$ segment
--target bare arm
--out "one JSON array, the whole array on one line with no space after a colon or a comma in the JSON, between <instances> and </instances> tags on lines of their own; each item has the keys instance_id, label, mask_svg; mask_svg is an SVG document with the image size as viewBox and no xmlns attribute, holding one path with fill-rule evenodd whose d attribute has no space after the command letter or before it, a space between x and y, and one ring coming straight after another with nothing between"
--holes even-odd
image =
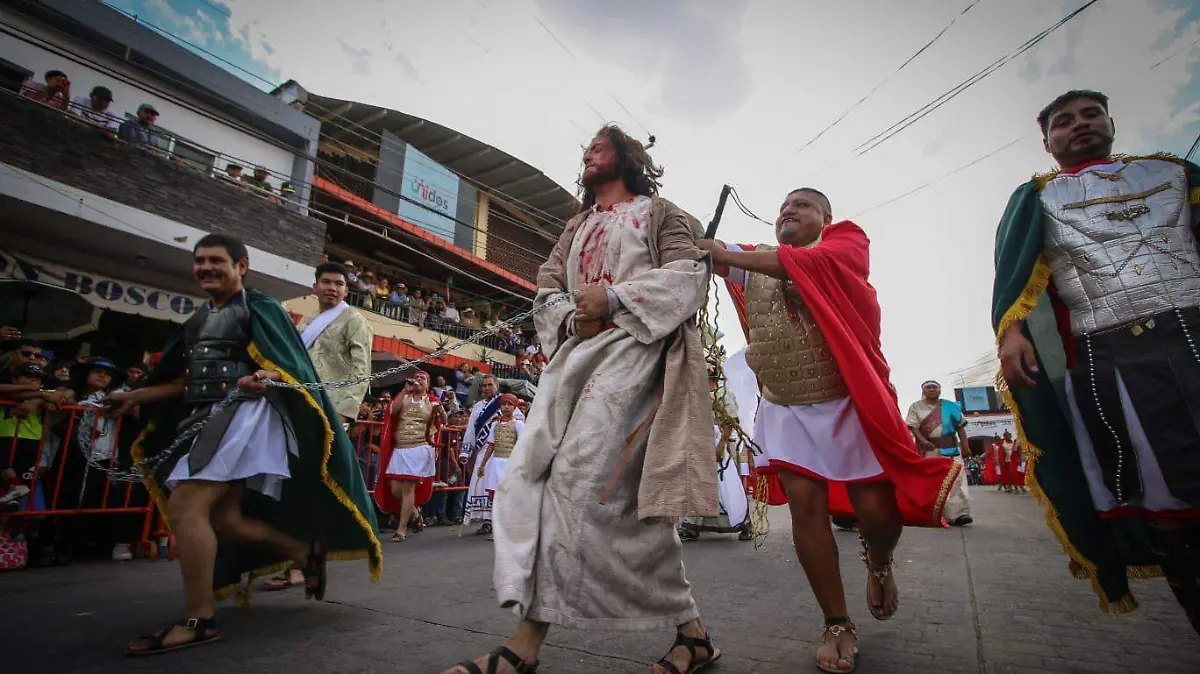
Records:
<instances>
[{"instance_id":1,"label":"bare arm","mask_svg":"<svg viewBox=\"0 0 1200 674\"><path fill-rule=\"evenodd\" d=\"M714 265L729 266L739 268L751 273L757 273L776 278L786 280L790 279L779 257L778 252L774 250L752 251L731 251L724 248L714 247L710 250Z\"/></svg>"}]
</instances>

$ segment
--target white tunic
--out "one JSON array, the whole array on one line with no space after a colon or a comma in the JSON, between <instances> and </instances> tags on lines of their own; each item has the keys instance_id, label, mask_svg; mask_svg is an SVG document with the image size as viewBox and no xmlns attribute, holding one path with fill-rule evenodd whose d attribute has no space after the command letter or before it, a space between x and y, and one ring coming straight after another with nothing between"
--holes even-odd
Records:
<instances>
[{"instance_id":1,"label":"white tunic","mask_svg":"<svg viewBox=\"0 0 1200 674\"><path fill-rule=\"evenodd\" d=\"M264 397L239 404L229 425L211 461L200 471L194 475L190 473L187 453L177 462L166 482L167 489L172 489L182 481L199 480L225 483L246 480L246 486L277 500L282 487L282 481L289 478L288 453L298 455L298 446L290 427L286 426L278 413Z\"/></svg>"}]
</instances>

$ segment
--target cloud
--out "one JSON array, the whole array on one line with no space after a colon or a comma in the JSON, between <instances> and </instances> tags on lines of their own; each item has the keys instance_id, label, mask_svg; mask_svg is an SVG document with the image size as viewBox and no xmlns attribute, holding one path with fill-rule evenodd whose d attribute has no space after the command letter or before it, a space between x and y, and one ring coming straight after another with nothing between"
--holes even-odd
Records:
<instances>
[{"instance_id":1,"label":"cloud","mask_svg":"<svg viewBox=\"0 0 1200 674\"><path fill-rule=\"evenodd\" d=\"M337 41L344 53L350 57L351 61L350 65L353 73L363 76L370 76L370 68L372 51L368 49L360 49L353 47L343 40L339 38Z\"/></svg>"},{"instance_id":2,"label":"cloud","mask_svg":"<svg viewBox=\"0 0 1200 674\"><path fill-rule=\"evenodd\" d=\"M637 78L654 82L657 86L657 99L653 102L673 117L697 124L705 124L737 111L752 94L751 77L743 55L741 18L746 8L746 1L695 0L691 2L661 2L645 3L638 0L610 0L602 4L587 0L539 0L538 8L554 38L564 43L564 51L575 59L570 47L575 46L592 58L617 65Z\"/></svg>"}]
</instances>

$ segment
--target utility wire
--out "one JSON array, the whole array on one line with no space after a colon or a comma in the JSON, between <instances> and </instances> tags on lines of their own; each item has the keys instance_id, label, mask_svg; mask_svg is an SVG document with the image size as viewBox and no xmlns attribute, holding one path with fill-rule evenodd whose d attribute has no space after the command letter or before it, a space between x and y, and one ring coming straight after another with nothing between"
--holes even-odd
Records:
<instances>
[{"instance_id":1,"label":"utility wire","mask_svg":"<svg viewBox=\"0 0 1200 674\"><path fill-rule=\"evenodd\" d=\"M939 39L956 23L958 19L965 15L982 0L975 0L956 15L930 40L907 59L894 71L888 75L866 94L847 109L838 117L793 153L797 156L835 127L922 54L927 50Z\"/></svg>"},{"instance_id":2,"label":"utility wire","mask_svg":"<svg viewBox=\"0 0 1200 674\"><path fill-rule=\"evenodd\" d=\"M874 149L911 126L918 121L939 108L1001 68L1005 65L1034 47L1055 31L1097 3L1100 0L1090 0L1058 21L1029 39L1013 52L999 59L953 87L855 148L855 156L861 156Z\"/></svg>"}]
</instances>

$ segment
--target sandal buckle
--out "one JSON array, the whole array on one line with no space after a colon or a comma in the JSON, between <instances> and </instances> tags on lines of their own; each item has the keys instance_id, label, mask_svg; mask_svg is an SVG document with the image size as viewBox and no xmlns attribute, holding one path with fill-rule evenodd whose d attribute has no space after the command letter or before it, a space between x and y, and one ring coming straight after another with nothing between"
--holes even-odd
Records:
<instances>
[{"instance_id":1,"label":"sandal buckle","mask_svg":"<svg viewBox=\"0 0 1200 674\"><path fill-rule=\"evenodd\" d=\"M183 626L189 631L195 632L198 630L200 619L192 617L187 619Z\"/></svg>"}]
</instances>

